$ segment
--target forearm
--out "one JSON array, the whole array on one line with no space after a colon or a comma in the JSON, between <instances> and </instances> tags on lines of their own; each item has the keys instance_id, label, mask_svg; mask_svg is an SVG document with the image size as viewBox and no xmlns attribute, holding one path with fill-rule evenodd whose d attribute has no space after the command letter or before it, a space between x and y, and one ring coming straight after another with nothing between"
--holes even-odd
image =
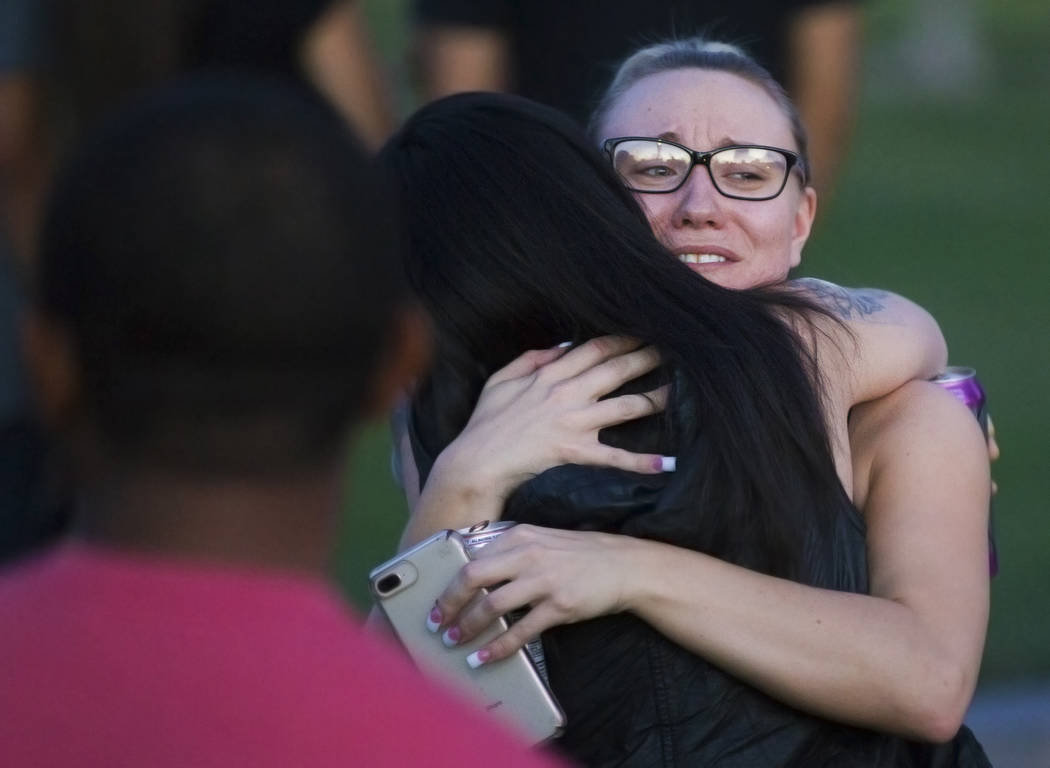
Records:
<instances>
[{"instance_id":1,"label":"forearm","mask_svg":"<svg viewBox=\"0 0 1050 768\"><path fill-rule=\"evenodd\" d=\"M304 36L301 53L302 62L307 74L318 89L356 130L358 134L371 149L378 149L392 131L394 124L393 108L386 95L388 89L382 78L379 58L373 49L362 10L357 4L340 0L333 3Z\"/></svg>"},{"instance_id":2,"label":"forearm","mask_svg":"<svg viewBox=\"0 0 1050 768\"><path fill-rule=\"evenodd\" d=\"M462 528L484 520L497 520L501 517L505 496L496 484L486 482L480 470L474 472L460 466L454 450L447 449L437 459L424 486L400 540L401 549L411 546L440 530Z\"/></svg>"},{"instance_id":3,"label":"forearm","mask_svg":"<svg viewBox=\"0 0 1050 768\"><path fill-rule=\"evenodd\" d=\"M847 410L857 404L890 393L910 380L930 378L942 370L947 361L947 344L937 321L921 306L903 297L887 291L865 288L849 289L818 279L806 278L791 283L828 310L837 321L819 317L813 319L816 332L800 334L801 342L814 352L825 381L831 386L832 405Z\"/></svg>"},{"instance_id":4,"label":"forearm","mask_svg":"<svg viewBox=\"0 0 1050 768\"><path fill-rule=\"evenodd\" d=\"M856 2L826 3L808 7L797 13L791 25L789 36L790 65L789 88L809 133L809 150L813 181L820 194L821 208L825 207L850 138L859 83L858 74L861 44L862 10Z\"/></svg>"},{"instance_id":5,"label":"forearm","mask_svg":"<svg viewBox=\"0 0 1050 768\"><path fill-rule=\"evenodd\" d=\"M908 606L889 599L818 589L759 574L698 553L653 542L640 542L630 549L625 569L636 576L625 592L624 606L671 639L781 701L830 719L928 740L952 737L958 702L969 700L973 683L939 640L939 633Z\"/></svg>"},{"instance_id":6,"label":"forearm","mask_svg":"<svg viewBox=\"0 0 1050 768\"><path fill-rule=\"evenodd\" d=\"M423 28L416 42L416 61L423 99L431 100L462 91L507 91L510 52L507 37L501 30L480 27L445 25L434 25Z\"/></svg>"}]
</instances>

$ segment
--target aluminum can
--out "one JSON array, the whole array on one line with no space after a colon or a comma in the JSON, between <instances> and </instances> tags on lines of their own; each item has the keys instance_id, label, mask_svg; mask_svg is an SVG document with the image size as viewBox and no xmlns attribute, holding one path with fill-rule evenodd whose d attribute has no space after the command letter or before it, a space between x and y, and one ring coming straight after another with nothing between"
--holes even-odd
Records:
<instances>
[{"instance_id":1,"label":"aluminum can","mask_svg":"<svg viewBox=\"0 0 1050 768\"><path fill-rule=\"evenodd\" d=\"M471 558L475 557L476 552L517 524L510 521L484 521L466 528L458 529L457 533L462 537L466 551ZM529 641L525 646L534 666L545 683L549 683L544 651L541 639L537 637ZM511 625L518 620L526 613L522 610L511 612L505 617Z\"/></svg>"},{"instance_id":2,"label":"aluminum can","mask_svg":"<svg viewBox=\"0 0 1050 768\"><path fill-rule=\"evenodd\" d=\"M950 366L932 380L947 390L971 410L980 424L986 439L988 435L988 418L986 394L978 379L975 368L959 366ZM989 514L989 564L991 576L998 574L999 566L992 515L992 509L990 505Z\"/></svg>"},{"instance_id":3,"label":"aluminum can","mask_svg":"<svg viewBox=\"0 0 1050 768\"><path fill-rule=\"evenodd\" d=\"M487 520L457 531L463 540L466 551L472 558L476 552L517 524L510 521L487 521Z\"/></svg>"}]
</instances>

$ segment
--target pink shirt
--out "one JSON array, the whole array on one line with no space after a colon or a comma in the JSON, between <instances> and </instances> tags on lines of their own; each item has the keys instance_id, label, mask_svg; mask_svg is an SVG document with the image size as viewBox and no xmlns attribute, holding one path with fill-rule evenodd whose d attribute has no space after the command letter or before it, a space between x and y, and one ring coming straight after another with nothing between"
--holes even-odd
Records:
<instances>
[{"instance_id":1,"label":"pink shirt","mask_svg":"<svg viewBox=\"0 0 1050 768\"><path fill-rule=\"evenodd\" d=\"M521 746L481 713L421 679L400 652L363 630L334 591L321 581L298 575L162 559L76 544L67 544L0 574L0 764L14 766L145 766L191 768L242 766L542 766L555 764L550 756Z\"/></svg>"}]
</instances>

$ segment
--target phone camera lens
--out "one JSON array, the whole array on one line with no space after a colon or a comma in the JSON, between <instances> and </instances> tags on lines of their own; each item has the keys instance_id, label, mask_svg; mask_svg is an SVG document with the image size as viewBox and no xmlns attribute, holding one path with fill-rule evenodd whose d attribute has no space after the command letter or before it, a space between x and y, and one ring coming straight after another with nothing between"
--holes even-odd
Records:
<instances>
[{"instance_id":1,"label":"phone camera lens","mask_svg":"<svg viewBox=\"0 0 1050 768\"><path fill-rule=\"evenodd\" d=\"M382 594L386 594L398 588L402 582L400 575L396 573L391 573L381 578L377 583L377 590Z\"/></svg>"}]
</instances>

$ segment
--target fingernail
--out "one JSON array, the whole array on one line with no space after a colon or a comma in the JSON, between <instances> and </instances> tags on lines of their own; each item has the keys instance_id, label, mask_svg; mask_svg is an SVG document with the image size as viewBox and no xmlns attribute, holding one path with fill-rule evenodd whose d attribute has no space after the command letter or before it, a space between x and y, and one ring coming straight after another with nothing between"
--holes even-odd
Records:
<instances>
[{"instance_id":1,"label":"fingernail","mask_svg":"<svg viewBox=\"0 0 1050 768\"><path fill-rule=\"evenodd\" d=\"M558 348L567 348L572 346L573 342L571 341L567 341L560 343L555 347Z\"/></svg>"},{"instance_id":2,"label":"fingernail","mask_svg":"<svg viewBox=\"0 0 1050 768\"><path fill-rule=\"evenodd\" d=\"M439 608L435 605L431 610L426 621L426 628L432 633L436 633L438 630L442 621L442 614Z\"/></svg>"},{"instance_id":3,"label":"fingernail","mask_svg":"<svg viewBox=\"0 0 1050 768\"><path fill-rule=\"evenodd\" d=\"M670 456L664 456L659 459L659 469L664 472L672 472L676 471L676 457Z\"/></svg>"},{"instance_id":4,"label":"fingernail","mask_svg":"<svg viewBox=\"0 0 1050 768\"><path fill-rule=\"evenodd\" d=\"M447 647L453 647L458 644L461 636L461 632L459 628L455 626L449 628L442 634L442 642Z\"/></svg>"},{"instance_id":5,"label":"fingernail","mask_svg":"<svg viewBox=\"0 0 1050 768\"><path fill-rule=\"evenodd\" d=\"M470 668L474 669L478 668L490 660L492 654L490 650L486 649L482 649L470 654L465 658Z\"/></svg>"}]
</instances>

